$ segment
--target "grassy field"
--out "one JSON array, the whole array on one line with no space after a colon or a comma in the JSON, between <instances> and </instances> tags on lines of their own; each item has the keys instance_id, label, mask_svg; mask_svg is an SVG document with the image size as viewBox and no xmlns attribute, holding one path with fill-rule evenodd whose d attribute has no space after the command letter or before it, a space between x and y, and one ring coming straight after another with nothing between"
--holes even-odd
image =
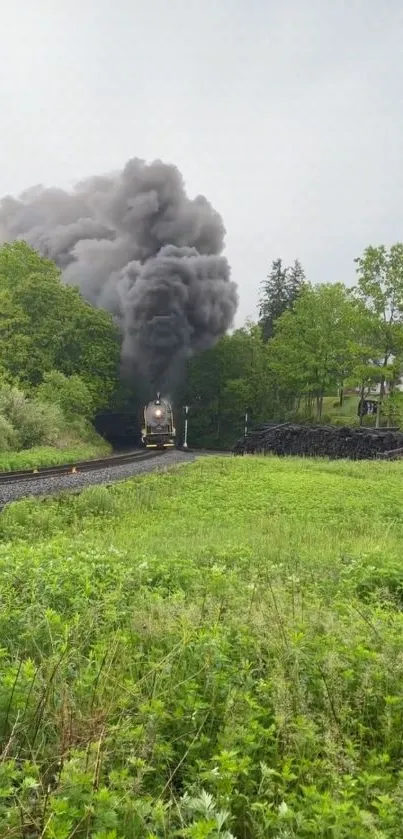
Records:
<instances>
[{"instance_id":1,"label":"grassy field","mask_svg":"<svg viewBox=\"0 0 403 839\"><path fill-rule=\"evenodd\" d=\"M40 446L16 452L0 452L0 472L61 465L67 463L72 463L79 460L89 460L95 458L101 458L111 453L111 446L101 438L94 435L94 443L86 442L81 443L77 442L64 448L57 448L49 446Z\"/></svg>"},{"instance_id":2,"label":"grassy field","mask_svg":"<svg viewBox=\"0 0 403 839\"><path fill-rule=\"evenodd\" d=\"M403 469L401 464L325 462L267 458L206 459L170 472L135 479L109 489L96 487L62 500L28 501L6 508L0 517L0 733L0 836L16 839L159 839L165 837L275 839L401 837L403 805Z\"/></svg>"},{"instance_id":3,"label":"grassy field","mask_svg":"<svg viewBox=\"0 0 403 839\"><path fill-rule=\"evenodd\" d=\"M354 395L348 395L344 397L342 407L339 403L339 399L336 395L332 396L324 397L323 402L323 413L334 418L344 418L348 425L352 420L358 424L359 420L358 415L358 411L359 397Z\"/></svg>"}]
</instances>

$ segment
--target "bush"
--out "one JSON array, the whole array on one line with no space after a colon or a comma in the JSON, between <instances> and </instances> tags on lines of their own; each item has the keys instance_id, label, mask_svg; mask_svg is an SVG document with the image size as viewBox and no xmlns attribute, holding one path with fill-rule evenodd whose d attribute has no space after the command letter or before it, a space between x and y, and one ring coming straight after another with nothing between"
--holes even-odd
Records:
<instances>
[{"instance_id":1,"label":"bush","mask_svg":"<svg viewBox=\"0 0 403 839\"><path fill-rule=\"evenodd\" d=\"M365 415L362 419L362 425L365 427L372 428L376 427L376 417L373 415ZM357 418L358 424L359 426L359 418Z\"/></svg>"},{"instance_id":2,"label":"bush","mask_svg":"<svg viewBox=\"0 0 403 839\"><path fill-rule=\"evenodd\" d=\"M0 728L4 745L1 766L0 837L12 839L144 839L148 837L281 839L397 839L401 832L403 743L403 684L402 463L342 463L254 458L202 458L186 467L105 487L7 506L0 516Z\"/></svg>"},{"instance_id":3,"label":"bush","mask_svg":"<svg viewBox=\"0 0 403 839\"><path fill-rule=\"evenodd\" d=\"M4 417L0 415L0 452L4 452L9 451L18 446L18 435L10 422Z\"/></svg>"},{"instance_id":4,"label":"bush","mask_svg":"<svg viewBox=\"0 0 403 839\"><path fill-rule=\"evenodd\" d=\"M387 420L390 425L395 425L399 427L403 427L403 394L399 392L390 394L382 403L381 410L382 418Z\"/></svg>"},{"instance_id":5,"label":"bush","mask_svg":"<svg viewBox=\"0 0 403 839\"><path fill-rule=\"evenodd\" d=\"M58 439L65 424L63 413L57 404L48 404L42 403L35 399L29 399L16 387L6 385L0 391L0 416L13 431L15 437L10 437L9 445L13 445L17 448L29 448L36 445L45 444L54 444Z\"/></svg>"},{"instance_id":6,"label":"bush","mask_svg":"<svg viewBox=\"0 0 403 839\"><path fill-rule=\"evenodd\" d=\"M60 405L59 406L68 420L78 416L90 420L94 413L94 402L89 388L83 379L78 375L73 375L69 377L58 371L55 370L44 374L42 383L38 387L36 391L37 398L42 402Z\"/></svg>"},{"instance_id":7,"label":"bush","mask_svg":"<svg viewBox=\"0 0 403 839\"><path fill-rule=\"evenodd\" d=\"M23 421L18 430L21 448L29 448L40 445L55 445L60 438L65 422L62 411L58 405L45 404L35 400L27 400L26 411Z\"/></svg>"},{"instance_id":8,"label":"bush","mask_svg":"<svg viewBox=\"0 0 403 839\"><path fill-rule=\"evenodd\" d=\"M345 416L338 415L340 416L333 416L331 419L331 424L338 427L344 427L348 426L353 427L359 427L359 417Z\"/></svg>"}]
</instances>

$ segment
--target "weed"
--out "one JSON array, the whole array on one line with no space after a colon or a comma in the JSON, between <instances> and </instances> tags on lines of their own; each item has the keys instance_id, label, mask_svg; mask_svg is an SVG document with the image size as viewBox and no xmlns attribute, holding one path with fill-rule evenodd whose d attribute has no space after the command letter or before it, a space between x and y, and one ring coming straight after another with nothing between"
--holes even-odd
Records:
<instances>
[{"instance_id":1,"label":"weed","mask_svg":"<svg viewBox=\"0 0 403 839\"><path fill-rule=\"evenodd\" d=\"M67 463L72 463L78 460L89 460L93 458L102 457L110 453L110 446L99 437L92 443L79 443L76 441L72 444L60 448L56 448L49 446L40 446L18 451L0 452L0 472L6 472L16 470L31 469L50 466L55 466Z\"/></svg>"},{"instance_id":2,"label":"weed","mask_svg":"<svg viewBox=\"0 0 403 839\"><path fill-rule=\"evenodd\" d=\"M135 479L109 488L89 488L80 495L13 504L0 515L0 836L16 839L157 839L168 837L267 839L353 839L399 837L403 802L403 627L401 557L403 529L401 464L348 463L269 458L215 459L198 460L186 468Z\"/></svg>"}]
</instances>

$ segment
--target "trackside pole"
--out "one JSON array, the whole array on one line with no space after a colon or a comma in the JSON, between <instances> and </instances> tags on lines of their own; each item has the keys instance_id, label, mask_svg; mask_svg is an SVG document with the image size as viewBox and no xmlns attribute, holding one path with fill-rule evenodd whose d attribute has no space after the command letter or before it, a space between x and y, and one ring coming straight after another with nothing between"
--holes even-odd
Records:
<instances>
[{"instance_id":1,"label":"trackside pole","mask_svg":"<svg viewBox=\"0 0 403 839\"><path fill-rule=\"evenodd\" d=\"M189 406L185 405L185 420L184 439L183 448L187 449L188 445L187 441L188 431L188 414Z\"/></svg>"},{"instance_id":2,"label":"trackside pole","mask_svg":"<svg viewBox=\"0 0 403 839\"><path fill-rule=\"evenodd\" d=\"M244 432L244 437L247 438L248 430L248 412L245 412Z\"/></svg>"}]
</instances>

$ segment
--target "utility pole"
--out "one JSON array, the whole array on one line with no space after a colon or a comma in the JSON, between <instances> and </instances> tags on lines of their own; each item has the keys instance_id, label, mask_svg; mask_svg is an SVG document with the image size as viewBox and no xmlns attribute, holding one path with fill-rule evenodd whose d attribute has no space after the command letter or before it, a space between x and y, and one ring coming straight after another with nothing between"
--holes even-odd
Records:
<instances>
[{"instance_id":1,"label":"utility pole","mask_svg":"<svg viewBox=\"0 0 403 839\"><path fill-rule=\"evenodd\" d=\"M187 441L188 429L188 416L189 406L185 405L187 406L184 406L185 412L185 420L184 439L183 448L187 449L188 445Z\"/></svg>"},{"instance_id":2,"label":"utility pole","mask_svg":"<svg viewBox=\"0 0 403 839\"><path fill-rule=\"evenodd\" d=\"M375 427L378 428L380 427L381 409L381 397L379 396L377 404L376 414L376 418Z\"/></svg>"}]
</instances>

